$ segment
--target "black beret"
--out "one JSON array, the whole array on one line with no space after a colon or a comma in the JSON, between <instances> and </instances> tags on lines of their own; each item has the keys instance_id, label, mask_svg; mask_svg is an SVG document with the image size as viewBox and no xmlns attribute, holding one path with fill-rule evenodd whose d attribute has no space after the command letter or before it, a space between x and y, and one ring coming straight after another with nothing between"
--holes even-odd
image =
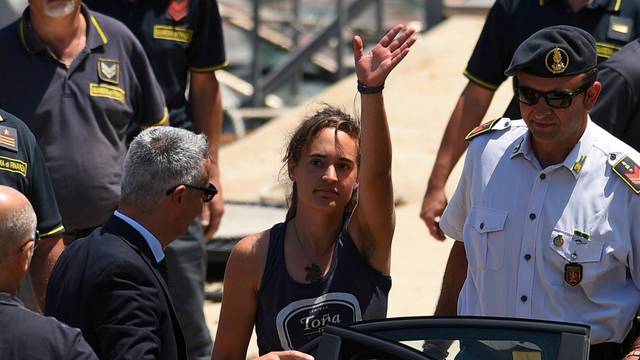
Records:
<instances>
[{"instance_id":1,"label":"black beret","mask_svg":"<svg viewBox=\"0 0 640 360\"><path fill-rule=\"evenodd\" d=\"M595 39L587 32L578 28L566 25L560 25L545 28L536 32L519 45L514 54L511 63L505 72L505 76L511 76L520 71L542 77L558 77L574 75L587 72L597 66L597 59Z\"/></svg>"}]
</instances>

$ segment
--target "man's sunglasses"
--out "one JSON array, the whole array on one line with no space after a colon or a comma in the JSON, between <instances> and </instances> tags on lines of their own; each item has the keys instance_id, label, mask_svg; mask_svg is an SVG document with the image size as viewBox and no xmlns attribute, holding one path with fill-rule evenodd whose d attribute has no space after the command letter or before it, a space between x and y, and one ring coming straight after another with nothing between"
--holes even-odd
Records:
<instances>
[{"instance_id":1,"label":"man's sunglasses","mask_svg":"<svg viewBox=\"0 0 640 360\"><path fill-rule=\"evenodd\" d=\"M578 88L572 91L556 90L546 92L542 92L525 86L518 85L517 79L514 82L514 92L518 97L519 101L528 105L533 105L537 104L540 98L544 98L546 102L550 107L563 109L571 106L573 98L589 89L593 84L595 80L591 77L587 82Z\"/></svg>"},{"instance_id":2,"label":"man's sunglasses","mask_svg":"<svg viewBox=\"0 0 640 360\"><path fill-rule=\"evenodd\" d=\"M36 249L40 239L40 235L38 230L36 230L34 235L33 238L27 240L19 246L18 251L18 253L22 252L27 245L32 241L34 242L34 248L33 246L34 251Z\"/></svg>"},{"instance_id":3,"label":"man's sunglasses","mask_svg":"<svg viewBox=\"0 0 640 360\"><path fill-rule=\"evenodd\" d=\"M207 187L205 188L197 186L186 184L180 184L176 185L168 190L167 189L166 195L169 195L175 191L177 187L182 185L186 187L191 189L196 190L203 192L202 201L206 203L212 200L213 198L218 192L216 188L213 184L209 183Z\"/></svg>"}]
</instances>

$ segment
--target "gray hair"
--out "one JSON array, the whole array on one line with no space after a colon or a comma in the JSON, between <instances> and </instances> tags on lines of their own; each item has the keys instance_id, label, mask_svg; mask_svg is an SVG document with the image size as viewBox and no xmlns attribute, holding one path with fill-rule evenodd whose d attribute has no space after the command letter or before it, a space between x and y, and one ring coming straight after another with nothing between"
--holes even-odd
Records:
<instances>
[{"instance_id":1,"label":"gray hair","mask_svg":"<svg viewBox=\"0 0 640 360\"><path fill-rule=\"evenodd\" d=\"M19 249L18 248L23 241L33 238L35 234L37 225L37 220L36 215L31 205L28 201L24 201L23 205L12 211L0 211L0 265Z\"/></svg>"},{"instance_id":2,"label":"gray hair","mask_svg":"<svg viewBox=\"0 0 640 360\"><path fill-rule=\"evenodd\" d=\"M121 202L133 205L146 212L156 206L169 189L181 184L200 185L207 182L207 175L202 165L204 161L209 159L209 150L205 135L197 135L190 131L184 129L169 127L152 127L141 132L131 143L124 162L124 172L121 187Z\"/></svg>"}]
</instances>

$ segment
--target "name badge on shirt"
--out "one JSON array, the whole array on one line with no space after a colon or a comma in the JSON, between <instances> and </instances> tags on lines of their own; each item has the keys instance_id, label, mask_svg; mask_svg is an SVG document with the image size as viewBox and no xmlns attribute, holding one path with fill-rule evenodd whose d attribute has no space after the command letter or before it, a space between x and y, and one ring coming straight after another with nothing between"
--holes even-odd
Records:
<instances>
[{"instance_id":1,"label":"name badge on shirt","mask_svg":"<svg viewBox=\"0 0 640 360\"><path fill-rule=\"evenodd\" d=\"M185 43L190 43L192 38L192 30L187 28L182 27L178 27L167 25L155 25L153 31L153 37L156 39L166 40Z\"/></svg>"},{"instance_id":2,"label":"name badge on shirt","mask_svg":"<svg viewBox=\"0 0 640 360\"><path fill-rule=\"evenodd\" d=\"M97 61L97 69L99 80L116 85L120 84L119 83L120 67L119 61L110 59L99 58Z\"/></svg>"},{"instance_id":3,"label":"name badge on shirt","mask_svg":"<svg viewBox=\"0 0 640 360\"><path fill-rule=\"evenodd\" d=\"M564 279L567 284L571 286L576 286L581 282L583 273L583 268L581 264L575 263L569 263L565 265L564 274Z\"/></svg>"},{"instance_id":4,"label":"name badge on shirt","mask_svg":"<svg viewBox=\"0 0 640 360\"><path fill-rule=\"evenodd\" d=\"M632 40L633 30L634 27L633 20L630 18L618 16L610 16L607 37L611 39L621 41L626 43Z\"/></svg>"},{"instance_id":5,"label":"name badge on shirt","mask_svg":"<svg viewBox=\"0 0 640 360\"><path fill-rule=\"evenodd\" d=\"M0 147L14 152L18 152L17 133L17 129L5 126L0 126Z\"/></svg>"}]
</instances>

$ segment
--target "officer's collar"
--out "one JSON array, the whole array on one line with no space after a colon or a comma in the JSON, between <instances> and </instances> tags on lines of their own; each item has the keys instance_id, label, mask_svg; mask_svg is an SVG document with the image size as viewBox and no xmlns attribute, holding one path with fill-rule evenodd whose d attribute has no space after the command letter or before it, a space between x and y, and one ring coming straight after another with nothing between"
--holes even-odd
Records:
<instances>
[{"instance_id":1,"label":"officer's collar","mask_svg":"<svg viewBox=\"0 0 640 360\"><path fill-rule=\"evenodd\" d=\"M48 49L45 43L40 40L35 33L31 25L29 6L24 11L21 19L19 23L19 36L22 44L27 52L34 54ZM90 12L86 5L82 4L81 7L81 12L87 21L87 32L86 47L92 50L107 43L108 39L104 31L98 21Z\"/></svg>"},{"instance_id":2,"label":"officer's collar","mask_svg":"<svg viewBox=\"0 0 640 360\"><path fill-rule=\"evenodd\" d=\"M619 11L621 7L623 0L593 0L593 2L585 6L586 9L602 8L606 9L610 11ZM539 6L544 6L555 1L567 1L565 0L538 0Z\"/></svg>"},{"instance_id":3,"label":"officer's collar","mask_svg":"<svg viewBox=\"0 0 640 360\"><path fill-rule=\"evenodd\" d=\"M593 130L593 125L589 117L587 121L587 126L582 136L566 157L563 162L550 166L551 168L556 167L566 167L574 176L577 180L584 167L589 160L589 154L594 141ZM510 148L511 153L510 157L513 158L519 155L534 163L539 163L531 144L531 132L527 131L513 142Z\"/></svg>"}]
</instances>

